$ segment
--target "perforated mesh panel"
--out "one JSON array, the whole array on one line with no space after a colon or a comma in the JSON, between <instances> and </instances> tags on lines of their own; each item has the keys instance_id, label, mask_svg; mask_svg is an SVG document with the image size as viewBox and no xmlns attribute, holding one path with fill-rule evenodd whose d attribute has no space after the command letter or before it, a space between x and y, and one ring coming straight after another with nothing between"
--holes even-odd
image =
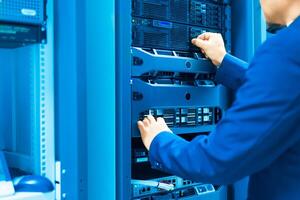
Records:
<instances>
[{"instance_id":1,"label":"perforated mesh panel","mask_svg":"<svg viewBox=\"0 0 300 200\"><path fill-rule=\"evenodd\" d=\"M44 0L0 0L0 21L14 22L19 23L40 24L43 22L44 18Z\"/></svg>"},{"instance_id":2,"label":"perforated mesh panel","mask_svg":"<svg viewBox=\"0 0 300 200\"><path fill-rule=\"evenodd\" d=\"M167 19L169 14L169 0L135 0L132 2L133 6L133 15L139 16L143 15L145 17L150 18Z\"/></svg>"},{"instance_id":3,"label":"perforated mesh panel","mask_svg":"<svg viewBox=\"0 0 300 200\"><path fill-rule=\"evenodd\" d=\"M189 15L189 2L186 0L173 0L169 1L171 2L170 8L171 12L170 20L175 21L176 21L184 23L188 23Z\"/></svg>"},{"instance_id":4,"label":"perforated mesh panel","mask_svg":"<svg viewBox=\"0 0 300 200\"><path fill-rule=\"evenodd\" d=\"M46 134L46 121L47 123L46 116L46 99L46 90L45 92L46 85L46 81L45 76L46 78L46 72L45 53L45 45L41 45L40 52L40 152L41 154L40 159L40 164L41 164L40 168L40 172L42 176L46 176L47 162L47 156L46 139L47 141Z\"/></svg>"},{"instance_id":5,"label":"perforated mesh panel","mask_svg":"<svg viewBox=\"0 0 300 200\"><path fill-rule=\"evenodd\" d=\"M143 6L144 6L144 12L145 16L154 18L158 17L159 18L167 18L167 5L165 4L155 4L147 2L145 2Z\"/></svg>"},{"instance_id":6,"label":"perforated mesh panel","mask_svg":"<svg viewBox=\"0 0 300 200\"><path fill-rule=\"evenodd\" d=\"M140 17L154 19L164 20L178 23L189 24L195 26L207 27L215 29L222 29L222 26L224 26L224 5L218 3L218 1L200 0L132 0L133 9L132 14L135 17Z\"/></svg>"}]
</instances>

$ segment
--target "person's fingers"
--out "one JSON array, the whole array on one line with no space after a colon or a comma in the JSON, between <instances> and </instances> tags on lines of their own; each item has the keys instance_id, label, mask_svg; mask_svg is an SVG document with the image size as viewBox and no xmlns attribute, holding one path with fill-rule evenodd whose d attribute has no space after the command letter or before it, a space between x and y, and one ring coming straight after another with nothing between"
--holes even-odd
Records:
<instances>
[{"instance_id":1,"label":"person's fingers","mask_svg":"<svg viewBox=\"0 0 300 200\"><path fill-rule=\"evenodd\" d=\"M165 118L160 117L156 119L158 120L157 121L158 123L160 128L165 129L165 130L169 128L168 127L164 119Z\"/></svg>"},{"instance_id":2,"label":"person's fingers","mask_svg":"<svg viewBox=\"0 0 300 200\"><path fill-rule=\"evenodd\" d=\"M208 40L210 39L211 33L210 32L206 32L201 34L197 37L197 39Z\"/></svg>"},{"instance_id":3,"label":"person's fingers","mask_svg":"<svg viewBox=\"0 0 300 200\"><path fill-rule=\"evenodd\" d=\"M159 125L159 126L161 129L161 131L166 131L172 133L172 132L166 123L164 118L158 118L157 121Z\"/></svg>"},{"instance_id":4,"label":"person's fingers","mask_svg":"<svg viewBox=\"0 0 300 200\"><path fill-rule=\"evenodd\" d=\"M156 122L155 118L151 115L148 115L147 117L150 122L151 123L155 123Z\"/></svg>"},{"instance_id":5,"label":"person's fingers","mask_svg":"<svg viewBox=\"0 0 300 200\"><path fill-rule=\"evenodd\" d=\"M196 38L199 39L205 40L206 36L206 34L204 33L202 34L201 34Z\"/></svg>"},{"instance_id":6,"label":"person's fingers","mask_svg":"<svg viewBox=\"0 0 300 200\"><path fill-rule=\"evenodd\" d=\"M157 122L161 124L165 124L165 122L164 118L160 117L158 117L157 120Z\"/></svg>"},{"instance_id":7,"label":"person's fingers","mask_svg":"<svg viewBox=\"0 0 300 200\"><path fill-rule=\"evenodd\" d=\"M208 45L207 46L207 41L199 39L193 39L192 42L194 45L204 50L205 51L206 50Z\"/></svg>"},{"instance_id":8,"label":"person's fingers","mask_svg":"<svg viewBox=\"0 0 300 200\"><path fill-rule=\"evenodd\" d=\"M150 125L150 121L149 121L148 117L145 117L143 121L144 126L147 127Z\"/></svg>"},{"instance_id":9,"label":"person's fingers","mask_svg":"<svg viewBox=\"0 0 300 200\"><path fill-rule=\"evenodd\" d=\"M142 121L138 121L138 124L137 122L139 130L142 132L146 131L145 130L145 127L143 122Z\"/></svg>"}]
</instances>

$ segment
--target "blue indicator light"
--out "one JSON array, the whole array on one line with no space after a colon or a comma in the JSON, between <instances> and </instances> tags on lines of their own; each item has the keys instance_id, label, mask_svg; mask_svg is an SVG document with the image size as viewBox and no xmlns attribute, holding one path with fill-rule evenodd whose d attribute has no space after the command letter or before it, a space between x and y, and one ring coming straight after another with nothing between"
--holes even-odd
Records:
<instances>
[{"instance_id":1,"label":"blue indicator light","mask_svg":"<svg viewBox=\"0 0 300 200\"><path fill-rule=\"evenodd\" d=\"M153 20L153 26L162 28L166 28L171 29L173 27L173 23L172 22L162 21L157 20Z\"/></svg>"},{"instance_id":2,"label":"blue indicator light","mask_svg":"<svg viewBox=\"0 0 300 200\"><path fill-rule=\"evenodd\" d=\"M148 160L148 157L144 157L140 158L137 158L136 161L138 163L148 162L149 158Z\"/></svg>"}]
</instances>

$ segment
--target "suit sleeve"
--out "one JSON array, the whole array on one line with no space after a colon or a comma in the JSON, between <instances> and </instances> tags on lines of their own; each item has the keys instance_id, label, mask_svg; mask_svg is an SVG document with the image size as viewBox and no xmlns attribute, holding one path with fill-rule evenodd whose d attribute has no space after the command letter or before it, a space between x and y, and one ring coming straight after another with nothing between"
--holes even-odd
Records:
<instances>
[{"instance_id":1,"label":"suit sleeve","mask_svg":"<svg viewBox=\"0 0 300 200\"><path fill-rule=\"evenodd\" d=\"M265 168L286 151L291 145L300 140L299 130L295 130L294 127L298 127L300 110L298 105L300 98L299 90L295 84L300 76L299 70L299 66L293 66L293 62L288 62L289 59L282 54L280 58L277 54L261 51L259 58L254 60L246 74L245 73L244 83L237 92L237 96L233 105L227 112L214 131L207 136L199 136L190 142L185 141L178 136L174 134L163 132L156 136L150 147L150 162L154 168L192 180L206 183L221 184L226 184L231 183L241 178ZM237 89L241 82L237 77L232 80L222 80Z\"/></svg>"},{"instance_id":2,"label":"suit sleeve","mask_svg":"<svg viewBox=\"0 0 300 200\"><path fill-rule=\"evenodd\" d=\"M216 74L216 82L221 84L228 88L233 89L231 90L236 90L244 83L246 71L248 67L248 63L245 62L229 54L226 54L221 65L219 67Z\"/></svg>"}]
</instances>

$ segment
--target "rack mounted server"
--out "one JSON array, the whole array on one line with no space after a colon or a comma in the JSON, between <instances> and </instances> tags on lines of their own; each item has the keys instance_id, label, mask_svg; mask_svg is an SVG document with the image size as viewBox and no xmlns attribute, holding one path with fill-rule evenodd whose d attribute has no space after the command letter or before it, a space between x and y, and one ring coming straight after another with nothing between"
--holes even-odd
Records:
<instances>
[{"instance_id":1,"label":"rack mounted server","mask_svg":"<svg viewBox=\"0 0 300 200\"><path fill-rule=\"evenodd\" d=\"M25 46L30 44L41 43L46 43L46 8L47 0L0 0L0 48L13 48Z\"/></svg>"}]
</instances>

